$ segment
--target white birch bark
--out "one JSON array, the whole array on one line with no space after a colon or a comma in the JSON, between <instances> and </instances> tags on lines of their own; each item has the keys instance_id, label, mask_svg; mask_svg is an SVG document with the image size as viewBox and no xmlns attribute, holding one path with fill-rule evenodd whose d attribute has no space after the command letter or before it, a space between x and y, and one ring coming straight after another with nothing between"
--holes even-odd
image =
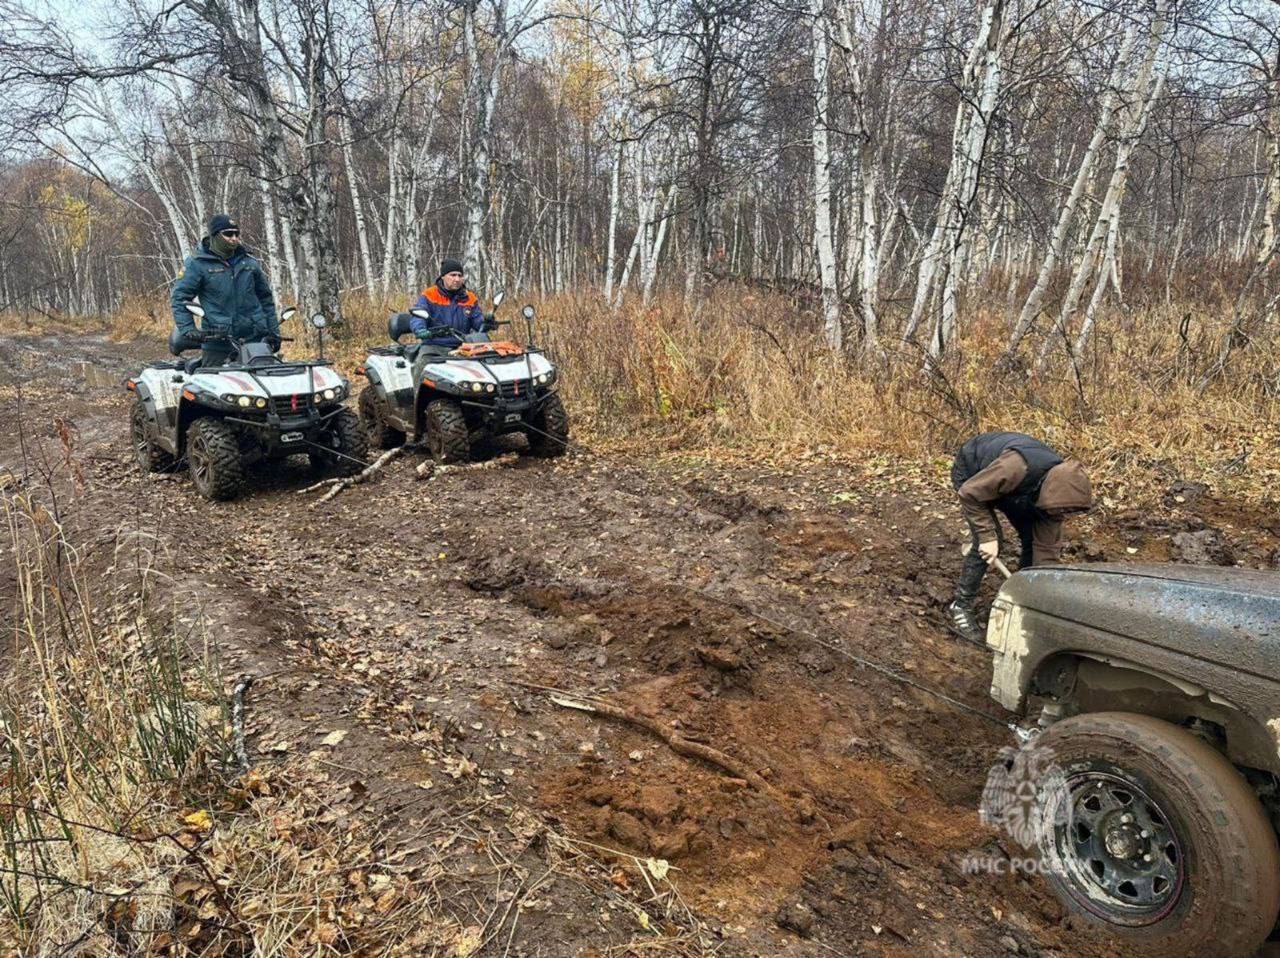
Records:
<instances>
[{"instance_id":1,"label":"white birch bark","mask_svg":"<svg viewBox=\"0 0 1280 958\"><path fill-rule=\"evenodd\" d=\"M810 8L813 38L813 74L815 85L814 131L812 137L814 205L814 242L818 263L822 300L824 337L830 349L839 350L842 346L842 333L839 286L832 233L831 194L831 157L829 143L830 106L828 29L823 0L812 0Z\"/></svg>"},{"instance_id":2,"label":"white birch bark","mask_svg":"<svg viewBox=\"0 0 1280 958\"><path fill-rule=\"evenodd\" d=\"M1003 49L1006 41L1005 0L986 0L979 13L977 33L965 62L953 133L952 158L935 217L935 226L922 256L911 314L902 334L904 342L912 341L927 311L937 308L936 318L927 349L927 361L935 361L953 338L956 325L956 287L953 272L965 258L982 163L1001 82Z\"/></svg>"},{"instance_id":3,"label":"white birch bark","mask_svg":"<svg viewBox=\"0 0 1280 958\"><path fill-rule=\"evenodd\" d=\"M1121 124L1113 170L1089 238L1072 277L1057 320L1057 335L1046 336L1039 349L1035 367L1042 368L1054 343L1067 336L1086 290L1091 283L1101 286L1118 274L1115 239L1132 155L1144 132L1154 103L1159 99L1165 76L1163 67L1157 68L1162 46L1169 0L1158 0L1148 28L1144 55L1131 87L1131 95L1121 111ZM1082 350L1092 330L1096 309L1085 318L1075 344L1076 355Z\"/></svg>"},{"instance_id":4,"label":"white birch bark","mask_svg":"<svg viewBox=\"0 0 1280 958\"><path fill-rule=\"evenodd\" d=\"M1137 23L1129 26L1120 45L1103 100L1100 115L1089 143L1084 152L1070 190L1061 208L1042 261L1036 282L1026 299L1012 331L1006 349L1006 355L1011 358L1038 315L1051 281L1059 264L1081 199L1104 141L1111 135L1111 127L1124 74L1131 69L1130 62L1137 33Z\"/></svg>"}]
</instances>

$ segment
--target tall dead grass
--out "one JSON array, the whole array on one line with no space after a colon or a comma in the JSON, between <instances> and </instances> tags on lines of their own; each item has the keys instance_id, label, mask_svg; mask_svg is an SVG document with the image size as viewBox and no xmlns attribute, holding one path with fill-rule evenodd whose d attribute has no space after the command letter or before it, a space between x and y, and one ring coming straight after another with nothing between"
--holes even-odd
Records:
<instances>
[{"instance_id":1,"label":"tall dead grass","mask_svg":"<svg viewBox=\"0 0 1280 958\"><path fill-rule=\"evenodd\" d=\"M920 352L893 343L875 359L854 361L822 348L812 304L780 293L721 285L691 309L676 295L611 311L593 293L536 300L538 337L562 366L561 385L579 436L655 451L709 452L782 459L815 454L865 461L886 457L946 457L968 434L993 427L1038 434L1087 462L1111 493L1139 503L1178 478L1194 478L1246 499L1267 500L1280 467L1280 372L1270 338L1256 338L1236 352L1227 375L1201 391L1200 385L1230 321L1223 307L1188 300L1165 302L1105 314L1086 355L1070 359L1062 348L1041 376L999 367L1009 323L1005 309L969 304L959 347L944 364L925 375ZM351 373L370 345L386 342L386 314L408 300L385 303L354 297L345 303L346 325L329 336L329 355ZM142 330L166 334L166 312L140 302L113 318L113 334L124 339ZM512 297L501 314L515 323L508 333L524 337L519 298ZM302 356L315 346L298 321L291 352Z\"/></svg>"},{"instance_id":2,"label":"tall dead grass","mask_svg":"<svg viewBox=\"0 0 1280 958\"><path fill-rule=\"evenodd\" d=\"M65 535L53 487L16 488L9 476L0 499L0 555L12 561L15 589L0 692L0 955L137 958L166 954L294 956L324 954L423 955L463 933L414 877L382 862L369 828L339 820L306 778L250 771L243 776L234 761L228 711L215 658L194 627L185 629L151 599L170 562L137 536L118 536L108 556L90 558Z\"/></svg>"}]
</instances>

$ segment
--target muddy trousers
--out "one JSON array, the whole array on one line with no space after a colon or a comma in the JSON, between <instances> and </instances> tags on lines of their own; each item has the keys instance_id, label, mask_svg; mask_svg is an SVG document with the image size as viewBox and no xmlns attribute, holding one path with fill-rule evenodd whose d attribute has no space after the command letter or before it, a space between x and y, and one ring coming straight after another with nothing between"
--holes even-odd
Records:
<instances>
[{"instance_id":1,"label":"muddy trousers","mask_svg":"<svg viewBox=\"0 0 1280 958\"><path fill-rule=\"evenodd\" d=\"M969 529L971 537L971 548L964 558L961 574L956 587L955 600L957 604L971 608L975 605L982 581L988 570L988 566L978 553L979 538L976 528L969 522ZM1032 565L1032 552L1033 540L1031 524L1021 525L1011 521L1020 541L1020 555L1019 568L1026 568ZM1005 544L1003 527L997 516L996 525L1000 554L1005 556Z\"/></svg>"}]
</instances>

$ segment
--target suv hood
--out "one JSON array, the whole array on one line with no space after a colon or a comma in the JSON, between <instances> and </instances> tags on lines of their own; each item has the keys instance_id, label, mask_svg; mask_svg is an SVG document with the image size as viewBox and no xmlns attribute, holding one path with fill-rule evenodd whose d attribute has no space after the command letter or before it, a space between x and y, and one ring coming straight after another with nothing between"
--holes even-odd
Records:
<instances>
[{"instance_id":1,"label":"suv hood","mask_svg":"<svg viewBox=\"0 0 1280 958\"><path fill-rule=\"evenodd\" d=\"M1016 604L1072 622L1273 680L1280 680L1280 573L1173 564L1134 564L1104 563L1074 566L1060 565L1032 568L1015 575L1004 584L1000 593Z\"/></svg>"}]
</instances>

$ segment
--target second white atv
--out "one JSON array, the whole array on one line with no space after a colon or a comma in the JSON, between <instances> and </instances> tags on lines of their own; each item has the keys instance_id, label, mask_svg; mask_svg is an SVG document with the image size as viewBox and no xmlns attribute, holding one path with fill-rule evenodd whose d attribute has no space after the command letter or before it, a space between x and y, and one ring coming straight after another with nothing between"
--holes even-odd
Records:
<instances>
[{"instance_id":1,"label":"second white atv","mask_svg":"<svg viewBox=\"0 0 1280 958\"><path fill-rule=\"evenodd\" d=\"M228 500L239 494L246 483L246 468L256 462L306 453L315 465L347 476L363 469L368 451L367 435L356 414L342 404L349 393L349 382L324 361L282 361L267 344L220 337L233 352L224 365L203 367L199 358L183 360L182 353L199 347L214 336L187 337L175 329L168 342L174 361L152 363L125 384L134 397L131 412L131 437L137 463L147 473L175 469L185 460L197 492L208 500ZM203 309L194 303L187 308L195 317L203 317ZM321 330L325 318L316 315L311 322ZM296 310L285 309L280 318L287 320Z\"/></svg>"},{"instance_id":2,"label":"second white atv","mask_svg":"<svg viewBox=\"0 0 1280 958\"><path fill-rule=\"evenodd\" d=\"M542 350L532 345L534 307L525 305L522 312L529 325L529 345L492 341L486 333L460 335L449 327L432 327L426 331L431 338L453 338L450 345L423 343L401 344L415 316L430 323L430 316L422 310L393 314L387 328L394 345L375 348L357 371L367 377L369 385L359 396L359 411L373 445L386 450L410 439L424 443L439 464L470 460L474 447L502 434L521 433L527 437L530 453L544 457L562 456L569 441L569 417L556 389L557 370ZM489 320L489 328L504 325ZM495 308L501 301L501 293L495 299Z\"/></svg>"}]
</instances>

